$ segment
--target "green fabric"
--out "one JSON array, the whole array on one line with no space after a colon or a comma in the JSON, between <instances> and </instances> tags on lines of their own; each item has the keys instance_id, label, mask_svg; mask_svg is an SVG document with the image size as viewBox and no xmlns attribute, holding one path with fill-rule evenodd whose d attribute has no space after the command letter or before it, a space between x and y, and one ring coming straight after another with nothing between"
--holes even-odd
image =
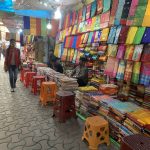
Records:
<instances>
[{"instance_id":1,"label":"green fabric","mask_svg":"<svg viewBox=\"0 0 150 150\"><path fill-rule=\"evenodd\" d=\"M133 44L140 44L144 33L146 28L144 27L139 27L134 38Z\"/></svg>"},{"instance_id":2,"label":"green fabric","mask_svg":"<svg viewBox=\"0 0 150 150\"><path fill-rule=\"evenodd\" d=\"M46 19L41 19L41 34L42 36L46 36L47 32L47 29L46 28L47 24Z\"/></svg>"},{"instance_id":3,"label":"green fabric","mask_svg":"<svg viewBox=\"0 0 150 150\"><path fill-rule=\"evenodd\" d=\"M110 10L111 0L103 0L103 13L104 13Z\"/></svg>"},{"instance_id":4,"label":"green fabric","mask_svg":"<svg viewBox=\"0 0 150 150\"><path fill-rule=\"evenodd\" d=\"M138 3L138 5L147 5L148 1L149 0L139 0Z\"/></svg>"},{"instance_id":5,"label":"green fabric","mask_svg":"<svg viewBox=\"0 0 150 150\"><path fill-rule=\"evenodd\" d=\"M132 25L135 26L141 26L143 22L143 18L134 18L133 23Z\"/></svg>"},{"instance_id":6,"label":"green fabric","mask_svg":"<svg viewBox=\"0 0 150 150\"><path fill-rule=\"evenodd\" d=\"M144 17L147 6L148 5L144 5L142 6L138 6L136 10L135 17L136 18L143 18Z\"/></svg>"},{"instance_id":7,"label":"green fabric","mask_svg":"<svg viewBox=\"0 0 150 150\"><path fill-rule=\"evenodd\" d=\"M132 76L132 82L136 84L138 84L139 80L139 74L133 73Z\"/></svg>"}]
</instances>

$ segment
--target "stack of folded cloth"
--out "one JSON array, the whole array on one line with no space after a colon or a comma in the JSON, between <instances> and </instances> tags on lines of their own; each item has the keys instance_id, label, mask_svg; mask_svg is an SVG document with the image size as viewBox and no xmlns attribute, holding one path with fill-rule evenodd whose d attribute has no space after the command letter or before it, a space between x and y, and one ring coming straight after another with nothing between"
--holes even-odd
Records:
<instances>
[{"instance_id":1,"label":"stack of folded cloth","mask_svg":"<svg viewBox=\"0 0 150 150\"><path fill-rule=\"evenodd\" d=\"M73 78L70 78L66 76L64 76L58 75L54 77L56 78L55 81L58 85L59 88L65 90L69 91L73 91L77 89L78 87L77 79Z\"/></svg>"},{"instance_id":2,"label":"stack of folded cloth","mask_svg":"<svg viewBox=\"0 0 150 150\"><path fill-rule=\"evenodd\" d=\"M118 90L118 86L113 84L101 84L99 88L99 89L103 94L112 95L117 95Z\"/></svg>"},{"instance_id":3,"label":"stack of folded cloth","mask_svg":"<svg viewBox=\"0 0 150 150\"><path fill-rule=\"evenodd\" d=\"M137 90L137 85L133 84L131 84L130 87L128 100L133 101L131 102L135 102Z\"/></svg>"},{"instance_id":4,"label":"stack of folded cloth","mask_svg":"<svg viewBox=\"0 0 150 150\"><path fill-rule=\"evenodd\" d=\"M91 92L98 91L98 89L92 86L86 86L82 87L79 87L78 90L82 92Z\"/></svg>"},{"instance_id":5,"label":"stack of folded cloth","mask_svg":"<svg viewBox=\"0 0 150 150\"><path fill-rule=\"evenodd\" d=\"M125 121L124 120L124 125L135 134L139 133L143 133L149 136L150 136L150 127L149 129L150 123L150 111L148 109L144 109L142 108L140 109L139 109L133 112L127 113L127 117Z\"/></svg>"},{"instance_id":6,"label":"stack of folded cloth","mask_svg":"<svg viewBox=\"0 0 150 150\"><path fill-rule=\"evenodd\" d=\"M150 87L146 87L145 90L144 98L143 102L143 106L149 108L150 108Z\"/></svg>"},{"instance_id":7,"label":"stack of folded cloth","mask_svg":"<svg viewBox=\"0 0 150 150\"><path fill-rule=\"evenodd\" d=\"M137 85L136 99L136 101L140 104L142 104L144 99L145 89L144 85Z\"/></svg>"},{"instance_id":8,"label":"stack of folded cloth","mask_svg":"<svg viewBox=\"0 0 150 150\"><path fill-rule=\"evenodd\" d=\"M104 84L105 82L106 81L102 78L92 78L90 82L90 86L91 85L97 88L98 89L100 84Z\"/></svg>"}]
</instances>

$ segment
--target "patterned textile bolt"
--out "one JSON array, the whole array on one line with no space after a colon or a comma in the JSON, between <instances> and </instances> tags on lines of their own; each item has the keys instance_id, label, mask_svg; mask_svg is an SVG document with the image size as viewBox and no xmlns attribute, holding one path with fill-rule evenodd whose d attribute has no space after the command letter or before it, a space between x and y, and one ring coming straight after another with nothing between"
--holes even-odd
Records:
<instances>
[{"instance_id":1,"label":"patterned textile bolt","mask_svg":"<svg viewBox=\"0 0 150 150\"><path fill-rule=\"evenodd\" d=\"M132 74L133 62L131 61L127 61L125 72L124 79L126 81L130 81L131 79Z\"/></svg>"},{"instance_id":2,"label":"patterned textile bolt","mask_svg":"<svg viewBox=\"0 0 150 150\"><path fill-rule=\"evenodd\" d=\"M119 80L123 80L124 78L125 65L125 61L123 60L122 59L119 63L118 71L117 74L116 78Z\"/></svg>"}]
</instances>

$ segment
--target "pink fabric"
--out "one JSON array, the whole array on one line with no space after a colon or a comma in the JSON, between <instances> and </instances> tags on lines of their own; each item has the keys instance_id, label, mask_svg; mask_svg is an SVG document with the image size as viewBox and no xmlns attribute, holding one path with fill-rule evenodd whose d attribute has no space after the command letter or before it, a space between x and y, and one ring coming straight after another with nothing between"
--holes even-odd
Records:
<instances>
[{"instance_id":1,"label":"pink fabric","mask_svg":"<svg viewBox=\"0 0 150 150\"><path fill-rule=\"evenodd\" d=\"M100 20L101 24L107 22L109 22L110 12L109 10L108 12L101 14L101 16Z\"/></svg>"},{"instance_id":2,"label":"pink fabric","mask_svg":"<svg viewBox=\"0 0 150 150\"><path fill-rule=\"evenodd\" d=\"M144 62L146 63L142 63L141 72L144 76L145 75L150 76L150 62Z\"/></svg>"},{"instance_id":3,"label":"pink fabric","mask_svg":"<svg viewBox=\"0 0 150 150\"><path fill-rule=\"evenodd\" d=\"M119 63L119 59L116 59L113 72L113 77L116 77L118 69Z\"/></svg>"},{"instance_id":4,"label":"pink fabric","mask_svg":"<svg viewBox=\"0 0 150 150\"><path fill-rule=\"evenodd\" d=\"M134 16L138 3L139 0L132 0L131 6L129 12L128 16Z\"/></svg>"},{"instance_id":5,"label":"pink fabric","mask_svg":"<svg viewBox=\"0 0 150 150\"><path fill-rule=\"evenodd\" d=\"M117 58L119 59L123 59L124 57L126 46L122 44L120 45L119 45L118 49Z\"/></svg>"}]
</instances>

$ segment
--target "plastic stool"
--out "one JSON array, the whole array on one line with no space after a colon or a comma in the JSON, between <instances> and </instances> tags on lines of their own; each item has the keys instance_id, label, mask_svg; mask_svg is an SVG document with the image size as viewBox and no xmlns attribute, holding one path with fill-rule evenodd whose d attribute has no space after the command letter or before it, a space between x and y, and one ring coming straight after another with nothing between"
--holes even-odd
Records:
<instances>
[{"instance_id":1,"label":"plastic stool","mask_svg":"<svg viewBox=\"0 0 150 150\"><path fill-rule=\"evenodd\" d=\"M108 147L109 143L110 145L109 136L109 131L108 122L104 119L99 116L95 116L93 117L89 117L86 119L84 132L82 138L82 140L86 140L89 144L89 149L92 150L98 150L98 146L101 144L106 143Z\"/></svg>"},{"instance_id":2,"label":"plastic stool","mask_svg":"<svg viewBox=\"0 0 150 150\"><path fill-rule=\"evenodd\" d=\"M26 72L30 72L30 69L28 68L24 68L21 70L20 77L20 81L24 82L24 76Z\"/></svg>"},{"instance_id":3,"label":"plastic stool","mask_svg":"<svg viewBox=\"0 0 150 150\"><path fill-rule=\"evenodd\" d=\"M36 72L26 72L25 75L24 80L24 84L26 88L30 85L32 84L33 75L34 76L36 76Z\"/></svg>"},{"instance_id":4,"label":"plastic stool","mask_svg":"<svg viewBox=\"0 0 150 150\"><path fill-rule=\"evenodd\" d=\"M133 135L132 135L125 137L122 139L121 148L120 150L150 150L150 138L143 135L137 134Z\"/></svg>"},{"instance_id":5,"label":"plastic stool","mask_svg":"<svg viewBox=\"0 0 150 150\"><path fill-rule=\"evenodd\" d=\"M43 82L41 86L40 95L40 99L42 104L45 105L47 105L45 104L49 101L54 102L56 98L56 91L57 87L56 89L56 83L54 82Z\"/></svg>"},{"instance_id":6,"label":"plastic stool","mask_svg":"<svg viewBox=\"0 0 150 150\"><path fill-rule=\"evenodd\" d=\"M37 91L39 91L41 87L42 82L46 81L45 80L45 76L33 76L32 85L32 91L34 94L35 96L37 93ZM39 84L38 86L38 82L40 82Z\"/></svg>"},{"instance_id":7,"label":"plastic stool","mask_svg":"<svg viewBox=\"0 0 150 150\"><path fill-rule=\"evenodd\" d=\"M54 117L58 117L58 118L60 122L64 122L68 119L73 117L76 118L75 102L75 97L73 93L72 92L64 91L58 91L56 94L56 100L55 102L53 115Z\"/></svg>"}]
</instances>

